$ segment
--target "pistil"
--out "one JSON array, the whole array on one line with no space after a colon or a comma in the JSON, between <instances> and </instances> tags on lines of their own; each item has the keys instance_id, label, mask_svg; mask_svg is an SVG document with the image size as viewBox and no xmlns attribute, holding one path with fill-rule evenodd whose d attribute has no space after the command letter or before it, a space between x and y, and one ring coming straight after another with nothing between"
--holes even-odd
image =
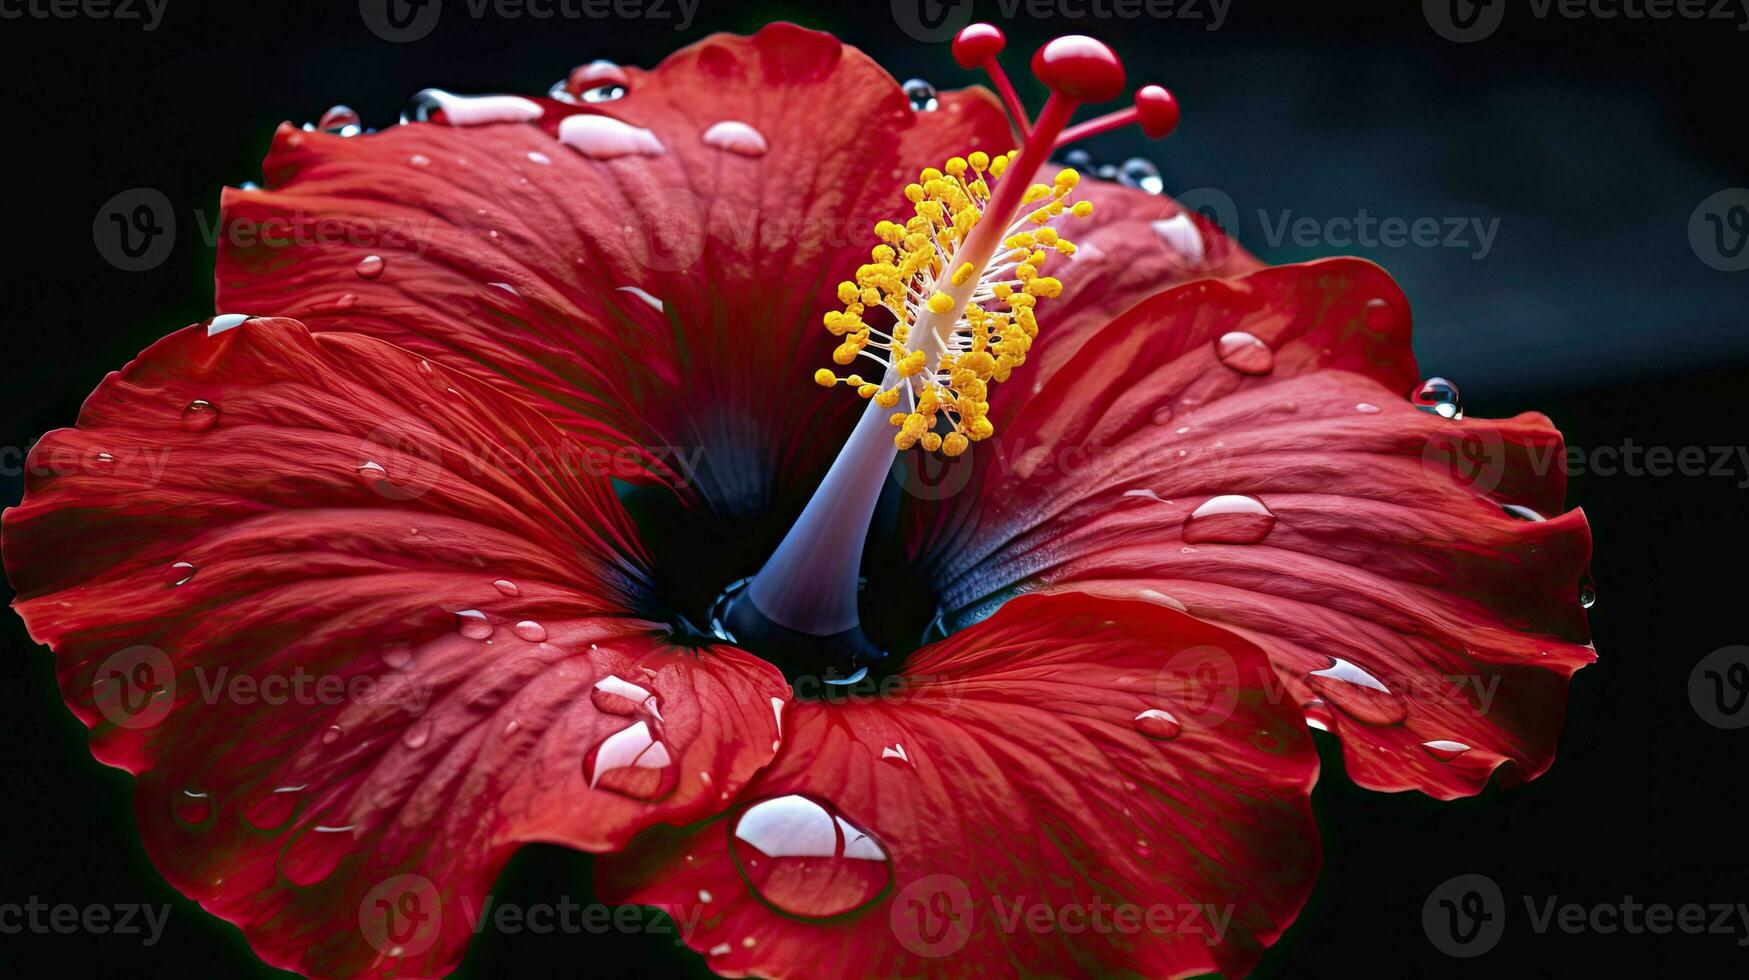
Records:
<instances>
[{"instance_id":1,"label":"pistil","mask_svg":"<svg viewBox=\"0 0 1749 980\"><path fill-rule=\"evenodd\" d=\"M1050 222L1066 214L1086 216L1092 205L1065 201L1080 179L1073 170L1062 170L1049 185L1031 182L1063 141L1136 120L1152 135L1164 135L1162 103L1176 121L1176 106L1158 85L1145 88L1133 109L1068 128L1079 104L1109 101L1125 86L1122 66L1108 47L1088 37L1068 36L1049 41L1033 58L1033 72L1052 91L1037 119L1031 123L995 57L1005 44L999 29L974 23L955 38L954 55L962 66L987 69L1024 140L1021 150L992 156L980 151L924 171L906 192L918 215L904 224L880 222L872 262L839 288L845 312L826 314L827 328L844 339L833 359L842 366L867 357L884 365L879 382L822 369L815 380L831 387L843 382L871 401L815 494L779 547L730 608L726 619L738 642L758 650L763 643L792 651L814 636L829 669L847 673L878 653L861 635L856 603L863 546L880 493L898 452L914 447L955 457L991 434L986 390L1021 364L1037 333L1036 300L1056 296L1062 284L1040 272L1050 254L1072 255L1074 247ZM886 332L862 321L863 313L886 307L896 320Z\"/></svg>"}]
</instances>

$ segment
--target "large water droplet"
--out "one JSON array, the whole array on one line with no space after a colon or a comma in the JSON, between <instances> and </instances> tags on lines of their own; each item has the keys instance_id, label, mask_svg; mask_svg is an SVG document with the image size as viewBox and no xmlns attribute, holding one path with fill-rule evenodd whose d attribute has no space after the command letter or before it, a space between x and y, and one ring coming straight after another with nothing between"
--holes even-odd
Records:
<instances>
[{"instance_id":1,"label":"large water droplet","mask_svg":"<svg viewBox=\"0 0 1749 980\"><path fill-rule=\"evenodd\" d=\"M1519 520L1530 522L1543 522L1547 519L1534 509L1519 504L1502 504L1501 507L1504 513Z\"/></svg>"},{"instance_id":2,"label":"large water droplet","mask_svg":"<svg viewBox=\"0 0 1749 980\"><path fill-rule=\"evenodd\" d=\"M1147 737L1158 740L1168 740L1176 738L1182 731L1182 725L1171 713L1162 709L1147 709L1136 715L1133 721L1137 730Z\"/></svg>"},{"instance_id":3,"label":"large water droplet","mask_svg":"<svg viewBox=\"0 0 1749 980\"><path fill-rule=\"evenodd\" d=\"M1321 699L1315 698L1300 706L1308 726L1314 729L1327 732L1331 731L1335 724L1334 717L1327 703Z\"/></svg>"},{"instance_id":4,"label":"large water droplet","mask_svg":"<svg viewBox=\"0 0 1749 980\"><path fill-rule=\"evenodd\" d=\"M574 115L561 120L558 131L559 141L593 159L609 160L632 155L657 156L666 153L665 147L651 131L606 116L590 115Z\"/></svg>"},{"instance_id":5,"label":"large water droplet","mask_svg":"<svg viewBox=\"0 0 1749 980\"><path fill-rule=\"evenodd\" d=\"M747 123L730 120L714 123L702 135L703 142L711 146L746 157L759 157L764 155L769 147L762 133Z\"/></svg>"},{"instance_id":6,"label":"large water droplet","mask_svg":"<svg viewBox=\"0 0 1749 980\"><path fill-rule=\"evenodd\" d=\"M370 280L378 278L384 270L385 260L379 255L372 254L361 258L355 266L355 272L362 279Z\"/></svg>"},{"instance_id":7,"label":"large water droplet","mask_svg":"<svg viewBox=\"0 0 1749 980\"><path fill-rule=\"evenodd\" d=\"M797 795L787 795L756 803L737 816L730 841L739 872L760 898L779 911L806 919L826 919L856 911L877 899L891 884L892 868L886 852L872 836L821 802Z\"/></svg>"},{"instance_id":8,"label":"large water droplet","mask_svg":"<svg viewBox=\"0 0 1749 980\"><path fill-rule=\"evenodd\" d=\"M541 623L531 620L523 620L514 624L511 628L512 633L521 639L528 642L537 643L545 641L548 635L547 631Z\"/></svg>"},{"instance_id":9,"label":"large water droplet","mask_svg":"<svg viewBox=\"0 0 1749 980\"><path fill-rule=\"evenodd\" d=\"M583 775L591 789L605 789L638 799L649 800L660 798L672 790L677 780L677 768L667 747L652 729L650 720L639 720L605 738L588 752L583 762Z\"/></svg>"},{"instance_id":10,"label":"large water droplet","mask_svg":"<svg viewBox=\"0 0 1749 980\"><path fill-rule=\"evenodd\" d=\"M913 78L903 83L902 88L913 110L918 112L935 111L940 107L936 88L928 81L918 78Z\"/></svg>"},{"instance_id":11,"label":"large water droplet","mask_svg":"<svg viewBox=\"0 0 1749 980\"><path fill-rule=\"evenodd\" d=\"M485 614L478 610L468 609L455 612L457 629L460 635L469 639L482 640L490 638L493 632L493 626Z\"/></svg>"},{"instance_id":12,"label":"large water droplet","mask_svg":"<svg viewBox=\"0 0 1749 980\"><path fill-rule=\"evenodd\" d=\"M219 314L208 321L207 330L207 335L211 337L235 328L241 325L251 318L248 314Z\"/></svg>"},{"instance_id":13,"label":"large water droplet","mask_svg":"<svg viewBox=\"0 0 1749 980\"><path fill-rule=\"evenodd\" d=\"M326 110L320 118L317 127L324 132L344 137L357 136L362 130L361 121L358 113L346 105L335 105Z\"/></svg>"},{"instance_id":14,"label":"large water droplet","mask_svg":"<svg viewBox=\"0 0 1749 980\"><path fill-rule=\"evenodd\" d=\"M1155 164L1145 158L1135 157L1127 160L1121 165L1118 175L1119 182L1127 186L1134 187L1151 194L1161 194L1163 190L1163 180L1159 171Z\"/></svg>"},{"instance_id":15,"label":"large water droplet","mask_svg":"<svg viewBox=\"0 0 1749 980\"><path fill-rule=\"evenodd\" d=\"M197 572L196 565L186 561L177 561L170 566L165 575L166 584L172 587L182 586L194 578Z\"/></svg>"},{"instance_id":16,"label":"large water droplet","mask_svg":"<svg viewBox=\"0 0 1749 980\"><path fill-rule=\"evenodd\" d=\"M1399 697L1374 676L1351 662L1332 657L1332 666L1306 674L1305 683L1330 703L1362 723L1375 726L1387 726L1402 723L1407 716L1407 708Z\"/></svg>"},{"instance_id":17,"label":"large water droplet","mask_svg":"<svg viewBox=\"0 0 1749 980\"><path fill-rule=\"evenodd\" d=\"M1459 419L1463 417L1460 392L1455 384L1443 378L1436 377L1425 380L1411 395L1411 401L1419 409L1451 419Z\"/></svg>"},{"instance_id":18,"label":"large water droplet","mask_svg":"<svg viewBox=\"0 0 1749 980\"><path fill-rule=\"evenodd\" d=\"M437 89L425 89L415 95L401 113L401 123L428 122L440 109L443 113L448 126L464 127L504 122L528 122L539 118L543 114L540 106L531 100L518 96L505 95L459 96Z\"/></svg>"},{"instance_id":19,"label":"large water droplet","mask_svg":"<svg viewBox=\"0 0 1749 980\"><path fill-rule=\"evenodd\" d=\"M1227 494L1212 497L1196 508L1185 520L1182 531L1183 540L1191 544L1210 543L1255 544L1264 540L1276 524L1276 518L1260 499L1249 495Z\"/></svg>"},{"instance_id":20,"label":"large water droplet","mask_svg":"<svg viewBox=\"0 0 1749 980\"><path fill-rule=\"evenodd\" d=\"M182 410L180 418L181 424L185 430L193 432L204 432L215 426L219 418L219 412L213 404L205 400L197 399L192 401Z\"/></svg>"},{"instance_id":21,"label":"large water droplet","mask_svg":"<svg viewBox=\"0 0 1749 980\"><path fill-rule=\"evenodd\" d=\"M492 583L495 589L505 596L514 597L521 595L520 587L515 583L507 579L498 579Z\"/></svg>"},{"instance_id":22,"label":"large water droplet","mask_svg":"<svg viewBox=\"0 0 1749 980\"><path fill-rule=\"evenodd\" d=\"M1215 348L1217 356L1222 363L1240 373L1254 376L1267 374L1272 370L1274 362L1273 352L1261 339L1246 331L1229 331L1216 339Z\"/></svg>"}]
</instances>

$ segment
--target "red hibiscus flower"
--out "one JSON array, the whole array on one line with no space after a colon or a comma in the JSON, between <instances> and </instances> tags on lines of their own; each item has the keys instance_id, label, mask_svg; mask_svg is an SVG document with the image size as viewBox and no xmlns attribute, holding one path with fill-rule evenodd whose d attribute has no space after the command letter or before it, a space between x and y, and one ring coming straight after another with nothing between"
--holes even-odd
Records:
<instances>
[{"instance_id":1,"label":"red hibiscus flower","mask_svg":"<svg viewBox=\"0 0 1749 980\"><path fill-rule=\"evenodd\" d=\"M865 56L824 35L777 24L750 38L713 36L647 72L596 62L540 98L421 95L408 124L370 135L282 127L265 164L265 188L226 192L218 316L165 338L96 388L74 427L43 438L22 504L4 516L4 559L31 635L56 651L61 687L102 761L137 774L137 814L151 858L178 889L242 928L263 960L314 976L439 975L459 962L483 897L511 852L531 841L593 851L602 893L668 909L713 970L726 975L1244 973L1293 920L1321 859L1307 798L1318 771L1309 726L1340 738L1349 777L1375 789L1473 795L1495 770L1530 779L1551 764L1570 673L1592 660L1581 595L1591 542L1582 515L1562 512L1563 477L1530 466L1561 440L1545 418L1464 419L1452 387L1417 376L1405 297L1380 269L1353 259L1268 269L1168 200L1044 165L1060 143L1132 120L1162 136L1177 116L1164 89L1143 88L1133 109L1069 127L1075 107L1121 94L1123 69L1096 41L1059 38L1033 61L1051 101L1030 121L995 63L1000 34L974 26L954 46L962 65L989 67L999 91L907 92Z\"/></svg>"}]
</instances>

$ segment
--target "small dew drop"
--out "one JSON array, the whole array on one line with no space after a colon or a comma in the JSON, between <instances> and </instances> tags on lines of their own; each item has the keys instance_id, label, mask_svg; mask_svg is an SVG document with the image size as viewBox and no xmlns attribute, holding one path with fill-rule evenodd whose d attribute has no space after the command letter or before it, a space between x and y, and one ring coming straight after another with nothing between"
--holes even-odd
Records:
<instances>
[{"instance_id":1,"label":"small dew drop","mask_svg":"<svg viewBox=\"0 0 1749 980\"><path fill-rule=\"evenodd\" d=\"M1426 380L1411 394L1411 401L1418 409L1450 419L1463 419L1460 391L1455 384L1443 378L1435 377Z\"/></svg>"},{"instance_id":2,"label":"small dew drop","mask_svg":"<svg viewBox=\"0 0 1749 980\"><path fill-rule=\"evenodd\" d=\"M326 110L320 118L316 127L324 132L343 137L357 136L362 130L361 119L356 111L345 105L335 105Z\"/></svg>"},{"instance_id":3,"label":"small dew drop","mask_svg":"<svg viewBox=\"0 0 1749 980\"><path fill-rule=\"evenodd\" d=\"M423 747L429 740L432 733L432 723L426 719L420 719L412 724L403 732L401 740L406 747L416 749Z\"/></svg>"},{"instance_id":4,"label":"small dew drop","mask_svg":"<svg viewBox=\"0 0 1749 980\"><path fill-rule=\"evenodd\" d=\"M199 398L190 402L182 411L180 419L183 429L193 432L203 432L211 429L217 424L219 417L218 409L210 402Z\"/></svg>"},{"instance_id":5,"label":"small dew drop","mask_svg":"<svg viewBox=\"0 0 1749 980\"><path fill-rule=\"evenodd\" d=\"M1138 731L1149 738L1157 740L1172 740L1182 733L1182 725L1171 713L1163 709L1147 709L1135 716L1133 723Z\"/></svg>"},{"instance_id":6,"label":"small dew drop","mask_svg":"<svg viewBox=\"0 0 1749 980\"><path fill-rule=\"evenodd\" d=\"M929 82L920 78L913 78L903 83L902 88L912 109L917 112L935 111L939 109L939 100L936 88Z\"/></svg>"},{"instance_id":7,"label":"small dew drop","mask_svg":"<svg viewBox=\"0 0 1749 980\"><path fill-rule=\"evenodd\" d=\"M513 634L524 641L537 643L545 641L548 635L547 631L540 623L530 620L524 620L514 624L511 628Z\"/></svg>"},{"instance_id":8,"label":"small dew drop","mask_svg":"<svg viewBox=\"0 0 1749 980\"><path fill-rule=\"evenodd\" d=\"M355 272L361 279L370 280L378 278L384 270L385 260L379 255L372 254L361 258L355 266Z\"/></svg>"},{"instance_id":9,"label":"small dew drop","mask_svg":"<svg viewBox=\"0 0 1749 980\"><path fill-rule=\"evenodd\" d=\"M495 589L505 596L512 597L520 596L521 592L520 587L514 582L507 579L498 579L492 583Z\"/></svg>"},{"instance_id":10,"label":"small dew drop","mask_svg":"<svg viewBox=\"0 0 1749 980\"><path fill-rule=\"evenodd\" d=\"M182 586L194 578L197 572L196 566L186 561L177 561L170 566L165 578L168 585L172 587Z\"/></svg>"},{"instance_id":11,"label":"small dew drop","mask_svg":"<svg viewBox=\"0 0 1749 980\"><path fill-rule=\"evenodd\" d=\"M1263 341L1251 333L1243 331L1230 331L1215 340L1215 348L1218 359L1228 367L1242 374L1256 376L1268 374L1273 368L1274 362L1273 352Z\"/></svg>"},{"instance_id":12,"label":"small dew drop","mask_svg":"<svg viewBox=\"0 0 1749 980\"><path fill-rule=\"evenodd\" d=\"M1422 747L1430 756L1443 762L1451 762L1470 750L1471 746L1458 741L1441 739L1423 742Z\"/></svg>"},{"instance_id":13,"label":"small dew drop","mask_svg":"<svg viewBox=\"0 0 1749 980\"><path fill-rule=\"evenodd\" d=\"M405 670L410 666L413 660L412 646L404 643L395 643L387 646L382 650L380 656L386 666L394 670Z\"/></svg>"},{"instance_id":14,"label":"small dew drop","mask_svg":"<svg viewBox=\"0 0 1749 980\"><path fill-rule=\"evenodd\" d=\"M485 614L478 610L460 610L455 613L457 627L460 635L469 639L481 640L490 638L493 632L493 627Z\"/></svg>"},{"instance_id":15,"label":"small dew drop","mask_svg":"<svg viewBox=\"0 0 1749 980\"><path fill-rule=\"evenodd\" d=\"M1371 403L1361 402L1356 404L1355 409L1358 413L1365 414L1378 414L1382 411L1380 407Z\"/></svg>"},{"instance_id":16,"label":"small dew drop","mask_svg":"<svg viewBox=\"0 0 1749 980\"><path fill-rule=\"evenodd\" d=\"M1155 164L1145 158L1135 157L1127 160L1119 167L1118 179L1121 184L1142 190L1147 193L1157 195L1163 193L1164 185L1160 172Z\"/></svg>"},{"instance_id":17,"label":"small dew drop","mask_svg":"<svg viewBox=\"0 0 1749 980\"><path fill-rule=\"evenodd\" d=\"M1362 723L1381 727L1399 724L1407 718L1407 709L1403 701L1382 682L1362 668L1344 659L1332 657L1330 666L1307 674L1305 678L1307 684L1328 702Z\"/></svg>"}]
</instances>

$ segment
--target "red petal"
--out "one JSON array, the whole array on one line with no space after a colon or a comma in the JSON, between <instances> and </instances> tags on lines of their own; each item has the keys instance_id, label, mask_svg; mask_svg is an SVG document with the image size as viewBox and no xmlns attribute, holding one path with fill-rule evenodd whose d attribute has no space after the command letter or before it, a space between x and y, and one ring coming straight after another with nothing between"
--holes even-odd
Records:
<instances>
[{"instance_id":1,"label":"red petal","mask_svg":"<svg viewBox=\"0 0 1749 980\"><path fill-rule=\"evenodd\" d=\"M591 443L628 449L619 477L646 472L739 503L780 487L814 485L838 440L825 434L848 428L860 405L810 383L835 343L819 321L876 241L871 227L907 207L901 189L920 169L977 148L1002 153L1014 140L998 102L983 89L944 93L937 112L912 112L898 84L869 58L826 35L779 23L749 38L718 35L677 53L652 70L624 69L629 94L616 101L576 107L545 101L542 121L464 127L417 123L349 139L282 126L264 165L267 191L226 191L217 275L220 310L296 316L318 330L341 329L379 337L537 399L552 418ZM1161 198L1088 180L1096 227L1053 321L1067 339L1078 316L1096 325L1172 281L1226 267L1190 268L1147 225L1177 210ZM651 132L666 153L593 160L555 139L561 116L605 115ZM747 124L768 151L753 157L704 138L720 122ZM706 450L697 472L675 463L673 447ZM746 487L749 460L767 461L759 487Z\"/></svg>"},{"instance_id":2,"label":"red petal","mask_svg":"<svg viewBox=\"0 0 1749 980\"><path fill-rule=\"evenodd\" d=\"M78 428L51 432L32 452L24 504L5 513L3 554L31 635L56 649L64 697L89 726L96 757L138 774L137 808L148 853L178 888L244 930L265 961L313 975L347 976L373 969L434 976L454 967L469 934L468 918L508 855L525 840L610 850L653 822L703 819L769 759L777 729L770 703L788 688L769 665L729 647L698 655L670 647L654 624L623 616L641 595L643 568L618 501L554 427L525 405L380 341L335 332L313 336L295 320L255 320L212 336L200 326L173 334L104 382L86 403ZM420 930L385 915L433 915Z\"/></svg>"},{"instance_id":3,"label":"red petal","mask_svg":"<svg viewBox=\"0 0 1749 980\"><path fill-rule=\"evenodd\" d=\"M1450 797L1477 793L1495 767L1510 759L1525 779L1542 773L1553 759L1570 673L1594 659L1577 591L1590 556L1590 535L1581 513L1560 514L1564 492L1561 436L1538 414L1502 421L1448 419L1412 408L1404 396L1416 383L1405 299L1383 271L1357 259L1265 270L1234 281L1207 280L1160 293L1096 333L1065 359L1042 363L1036 394L999 393L991 411L998 433L972 481L978 492L914 507L918 548L954 621L971 622L1013 591L1066 588L1153 599L1228 626L1262 645L1284 680L1274 691L1292 707L1321 699L1307 711L1341 736L1350 775L1365 786ZM1503 503L1551 516L1545 523L1514 518Z\"/></svg>"},{"instance_id":4,"label":"red petal","mask_svg":"<svg viewBox=\"0 0 1749 980\"><path fill-rule=\"evenodd\" d=\"M1066 595L1015 599L990 620L923 650L876 697L833 703L794 701L785 716L784 749L728 816L686 833L650 833L596 865L607 894L667 908L715 972L729 976L1188 975L1216 970L1241 975L1294 918L1311 888L1320 857L1308 799L1318 760L1296 710L1236 682L1268 668L1259 650L1230 634L1155 605ZM1108 929L1095 929L1083 914L1102 914Z\"/></svg>"}]
</instances>

